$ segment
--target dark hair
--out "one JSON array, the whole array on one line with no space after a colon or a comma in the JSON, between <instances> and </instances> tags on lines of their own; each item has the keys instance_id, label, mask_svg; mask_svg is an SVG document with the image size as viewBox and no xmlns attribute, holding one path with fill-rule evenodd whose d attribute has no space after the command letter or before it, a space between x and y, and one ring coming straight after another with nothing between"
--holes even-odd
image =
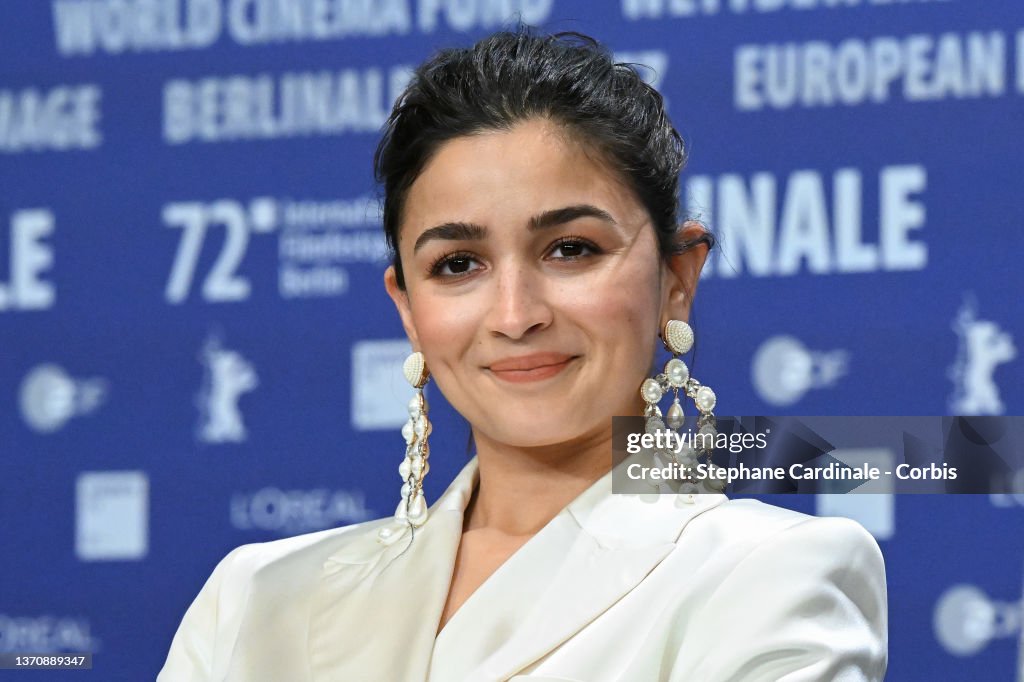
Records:
<instances>
[{"instance_id":1,"label":"dark hair","mask_svg":"<svg viewBox=\"0 0 1024 682\"><path fill-rule=\"evenodd\" d=\"M443 50L418 67L387 121L374 158L375 177L384 189L383 225L400 288L406 287L398 249L398 233L407 192L434 153L448 140L486 130L506 130L522 120L545 116L563 125L596 150L623 175L653 219L662 256L679 253L701 242L714 245L710 231L688 243L677 242L679 174L687 161L683 141L667 117L661 95L628 64L616 63L607 49L591 37L571 32L542 36L523 26L513 32L498 32L467 48Z\"/></svg>"}]
</instances>

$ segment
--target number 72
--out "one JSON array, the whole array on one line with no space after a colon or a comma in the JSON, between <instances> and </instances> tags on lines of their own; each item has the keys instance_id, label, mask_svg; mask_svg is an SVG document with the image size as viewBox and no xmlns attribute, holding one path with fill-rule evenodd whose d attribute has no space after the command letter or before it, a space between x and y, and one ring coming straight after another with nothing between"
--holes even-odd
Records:
<instances>
[{"instance_id":1,"label":"number 72","mask_svg":"<svg viewBox=\"0 0 1024 682\"><path fill-rule=\"evenodd\" d=\"M180 304L188 297L207 228L214 225L223 225L226 230L226 237L219 253L202 286L202 297L209 302L225 302L245 300L250 294L251 286L248 279L235 273L246 252L251 231L267 232L274 228L274 207L272 199L257 199L252 202L249 214L238 200L221 199L208 204L197 202L170 203L164 206L162 217L166 226L183 230L165 290L165 298L169 303Z\"/></svg>"}]
</instances>

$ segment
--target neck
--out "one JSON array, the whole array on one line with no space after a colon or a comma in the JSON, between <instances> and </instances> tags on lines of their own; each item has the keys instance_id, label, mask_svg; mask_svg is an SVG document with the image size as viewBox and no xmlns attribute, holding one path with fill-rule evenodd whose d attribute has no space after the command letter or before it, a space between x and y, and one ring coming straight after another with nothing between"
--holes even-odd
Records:
<instances>
[{"instance_id":1,"label":"neck","mask_svg":"<svg viewBox=\"0 0 1024 682\"><path fill-rule=\"evenodd\" d=\"M479 470L479 484L466 511L464 530L488 529L509 535L534 535L569 503L611 469L612 432L608 429L570 442L549 446L521 448L494 441L474 430Z\"/></svg>"}]
</instances>

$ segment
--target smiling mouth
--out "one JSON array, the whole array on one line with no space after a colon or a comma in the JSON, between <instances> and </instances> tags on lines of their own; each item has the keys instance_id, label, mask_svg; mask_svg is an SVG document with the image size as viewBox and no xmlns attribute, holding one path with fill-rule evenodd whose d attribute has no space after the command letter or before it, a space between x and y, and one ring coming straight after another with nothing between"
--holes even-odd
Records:
<instances>
[{"instance_id":1,"label":"smiling mouth","mask_svg":"<svg viewBox=\"0 0 1024 682\"><path fill-rule=\"evenodd\" d=\"M538 381L552 377L560 373L579 356L566 356L560 359L548 358L538 358L534 360L527 358L517 359L496 363L488 368L494 376L503 380L515 383Z\"/></svg>"}]
</instances>

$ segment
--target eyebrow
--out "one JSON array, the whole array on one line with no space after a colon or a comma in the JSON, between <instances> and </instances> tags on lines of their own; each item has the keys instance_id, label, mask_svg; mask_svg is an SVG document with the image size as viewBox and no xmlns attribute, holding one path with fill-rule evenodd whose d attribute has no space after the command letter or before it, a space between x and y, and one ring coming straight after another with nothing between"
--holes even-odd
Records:
<instances>
[{"instance_id":1,"label":"eyebrow","mask_svg":"<svg viewBox=\"0 0 1024 682\"><path fill-rule=\"evenodd\" d=\"M607 211L589 204L580 204L546 211L531 218L528 225L529 231L534 232L564 224L583 217L596 218L613 226L618 224ZM448 222L430 228L421 233L414 244L414 254L429 241L436 239L451 240L479 240L484 238L488 231L486 227L475 223L463 222Z\"/></svg>"}]
</instances>

